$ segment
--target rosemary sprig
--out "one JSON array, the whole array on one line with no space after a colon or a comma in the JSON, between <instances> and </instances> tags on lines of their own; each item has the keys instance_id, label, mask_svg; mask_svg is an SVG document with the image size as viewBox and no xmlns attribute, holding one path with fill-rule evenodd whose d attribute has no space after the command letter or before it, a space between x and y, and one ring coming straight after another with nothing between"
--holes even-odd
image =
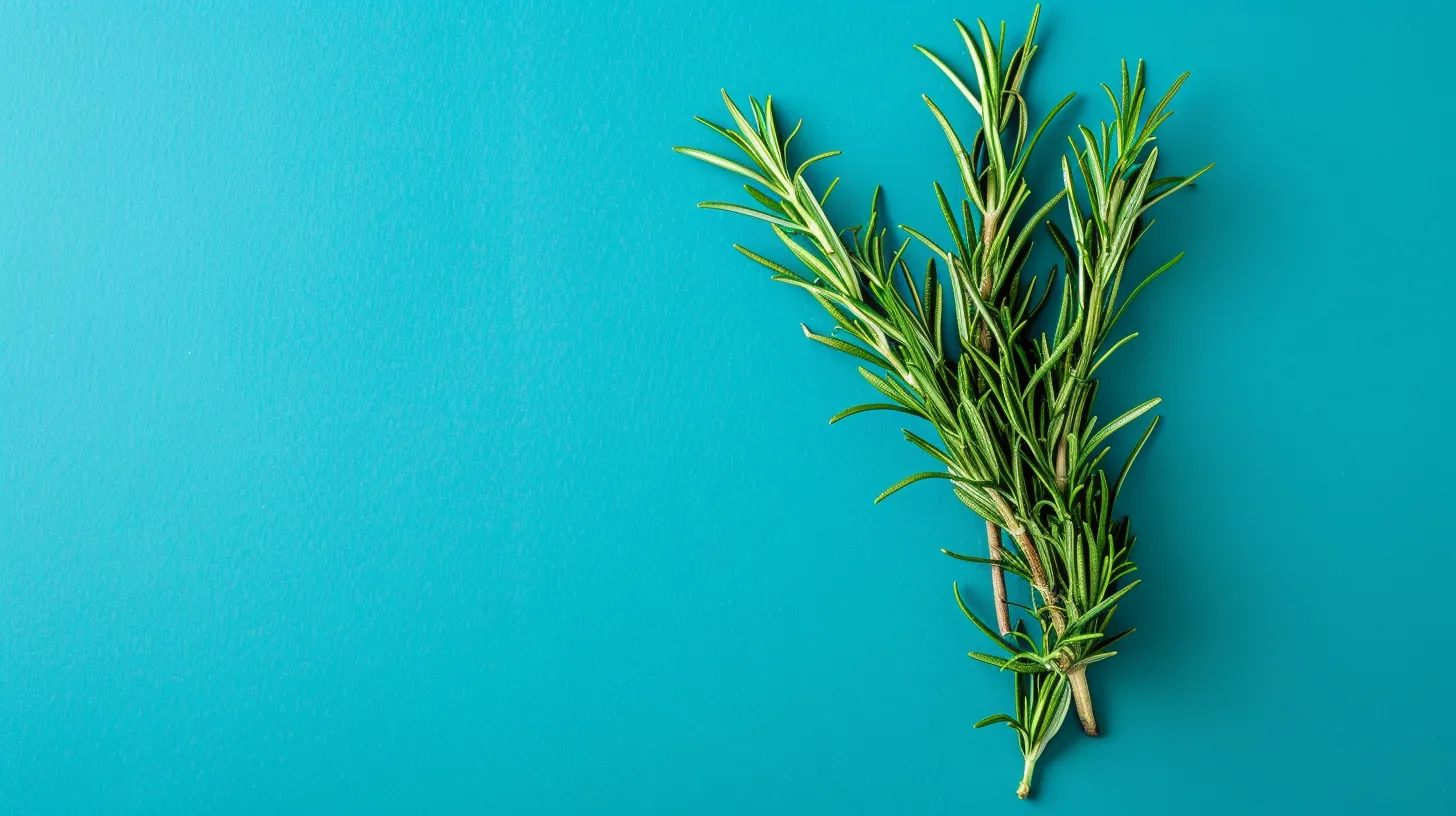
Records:
<instances>
[{"instance_id":1,"label":"rosemary sprig","mask_svg":"<svg viewBox=\"0 0 1456 816\"><path fill-rule=\"evenodd\" d=\"M908 237L891 251L878 211L878 187L864 224L839 231L822 209L838 178L816 195L804 171L838 151L816 154L790 171L789 146L803 122L784 137L775 121L772 98L750 101L747 115L724 93L733 128L698 119L742 152L747 164L694 148L673 149L749 179L744 189L762 209L721 202L699 205L764 220L805 272L799 272L744 247L734 248L772 271L774 279L804 289L823 307L835 325L825 334L803 327L806 337L857 359L860 374L889 401L852 406L829 421L873 410L901 411L929 422L940 444L904 428L902 434L944 468L915 473L886 488L877 502L914 483L932 478L948 480L959 499L987 522L988 558L947 553L958 559L990 564L998 629L990 629L954 591L961 610L998 648L998 654L971 652L970 657L1011 673L1015 684L1015 714L990 716L975 725L1007 724L1016 731L1026 770L1018 794L1028 796L1034 766L1075 700L1085 731L1098 733L1085 668L1116 653L1108 648L1127 633L1104 635L1118 602L1136 583L1121 585L1132 570L1130 525L1112 517L1116 496L1153 426L1149 426L1113 481L1102 467L1107 437L1154 408L1157 399L1139 405L1098 429L1093 409L1097 368L1133 334L1102 350L1111 329L1135 294L1179 259L1159 267L1119 302L1118 292L1129 257L1150 224L1147 209L1199 176L1154 178L1158 150L1150 146L1183 77L1143 119L1144 70L1130 78L1124 62L1120 94L1108 89L1115 121L1101 124L1101 136L1084 127L1063 166L1063 188L1026 217L1023 209L1032 194L1023 176L1033 149L1049 122L1072 97L1065 97L1033 132L1021 87L1034 56L1037 9L1022 45L1004 55L1005 24L995 39L979 20L977 36L957 21L975 70L975 91L935 54L919 48L951 81L979 117L969 149L934 101L924 98L952 149L965 195L955 206L937 183L933 188L950 236L945 248L921 231L901 225ZM1064 256L1060 306L1051 335L1032 331L1058 274L1055 267L1033 303L1038 282L1021 280L1037 222L1044 222ZM1032 588L1027 618L1012 624L1002 571L1024 577ZM913 239L933 254L918 281L905 256ZM1046 218L1065 198L1071 222L1071 239ZM949 280L956 337L944 336L945 279ZM1003 526L1016 547L1001 547Z\"/></svg>"},{"instance_id":2,"label":"rosemary sprig","mask_svg":"<svg viewBox=\"0 0 1456 816\"><path fill-rule=\"evenodd\" d=\"M1046 412L1043 439L1052 453L1056 477L1053 501L1042 505L1038 524L1049 532L1059 553L1068 614L1084 622L1084 631L1107 631L1117 602L1132 585L1118 590L1119 581L1135 569L1129 557L1133 543L1126 519L1113 521L1113 505L1132 464L1157 423L1155 416L1111 484L1100 464L1111 448L1102 445L1111 435L1151 411L1161 400L1155 397L1127 410L1099 429L1092 408L1097 387L1095 372L1114 352L1138 336L1135 331L1103 350L1117 319L1142 288L1180 261L1182 253L1153 271L1119 302L1119 289L1131 254L1153 222L1145 216L1158 201L1189 185L1213 165L1186 176L1157 177L1158 149L1152 146L1157 129L1173 112L1167 108L1188 74L1179 76L1145 119L1140 116L1146 94L1144 64L1140 61L1131 80L1124 60L1119 93L1102 85L1113 106L1114 121L1100 123L1100 136L1081 126L1082 147L1072 140L1071 151L1088 205L1084 213L1068 157L1062 159L1064 188L1072 231L1070 242L1051 220L1046 224L1066 263L1061 313L1052 339L1044 334L1030 344L1039 369L1047 370L1040 383ZM1077 652L1067 672L1081 722L1089 736L1099 733L1084 670L1089 663L1112 656L1107 650L1109 643L1092 643ZM1071 275L1075 259L1075 288Z\"/></svg>"},{"instance_id":3,"label":"rosemary sprig","mask_svg":"<svg viewBox=\"0 0 1456 816\"><path fill-rule=\"evenodd\" d=\"M1151 224L1143 218L1152 206L1210 168L1186 177L1155 178L1158 150L1151 146L1156 131L1172 112L1166 108L1187 75L1181 76L1143 121L1141 115L1146 89L1143 64L1131 79L1123 62L1120 94L1102 85L1114 107L1114 122L1101 124L1101 139L1085 126L1078 129L1086 149L1071 144L1089 206L1084 216L1068 158L1062 159L1064 188L1074 236L1070 242L1051 220L1045 223L1066 261L1060 311L1052 338L1030 338L1027 324L1004 320L1000 336L1007 342L999 359L1020 363L1002 370L1001 388L992 389L1006 416L1024 415L1035 430L1017 435L1010 442L1028 466L1016 510L1044 561L1055 563L1051 595L1043 592L1056 633L1084 645L1066 652L1059 668L1067 674L1085 732L1095 736L1098 732L1085 666L1111 655L1093 647L1116 609L1113 602L1093 618L1083 613L1122 593L1117 583L1134 569L1126 521L1112 521L1112 506L1123 479L1143 444L1140 440L1111 488L1099 464L1110 449L1101 445L1109 436L1157 406L1156 398L1135 406L1099 430L1090 412L1096 390L1095 370L1135 333L1102 350L1113 324L1142 287L1180 260L1181 255L1153 272L1119 304L1118 289L1131 252ZM926 52L979 112L999 107L983 103L1001 91L991 62L994 46L982 22L980 48L958 23L975 65L981 98L973 96L952 69ZM964 161L959 138L934 107L964 175L992 181L997 176L995 121L985 119L976 140L992 147ZM959 244L947 251L921 239L952 268L972 267L978 253ZM953 239L962 233L949 207L941 206ZM985 195L967 183L969 200L979 202ZM1033 54L1034 15L1024 52ZM995 224L996 211L983 211L982 224Z\"/></svg>"},{"instance_id":4,"label":"rosemary sprig","mask_svg":"<svg viewBox=\"0 0 1456 816\"><path fill-rule=\"evenodd\" d=\"M993 354L993 333L969 293L976 292L980 301L998 304L1014 296L1029 249L1031 227L1051 210L1060 194L1047 202L1011 237L1021 209L1031 194L1023 175L1031 153L1048 124L1074 96L1070 94L1061 100L1028 138L1029 112L1020 90L1037 49L1034 40L1040 10L1037 6L1023 42L1003 64L1001 45L1005 38L1005 23L994 43L983 23L978 23L980 43L959 20L955 23L974 64L979 92L974 94L958 74L926 48L914 46L948 76L978 116L981 124L968 151L953 126L929 96L921 95L942 129L953 151L966 199L961 200L959 218L939 184L933 186L954 245L948 253L912 229L902 227L943 258L952 273L954 299L962 349L975 345L985 355ZM1011 632L1002 567L992 563L991 574L998 628L1003 637ZM1001 560L1000 524L1013 531L1023 526L1012 523L998 503L999 518L986 517L988 552L993 563ZM1008 157L1005 141L1012 121L1017 125ZM1044 595L1051 589L1044 579L1037 585ZM972 218L972 205L979 217L978 225ZM990 385L982 381L982 392Z\"/></svg>"}]
</instances>

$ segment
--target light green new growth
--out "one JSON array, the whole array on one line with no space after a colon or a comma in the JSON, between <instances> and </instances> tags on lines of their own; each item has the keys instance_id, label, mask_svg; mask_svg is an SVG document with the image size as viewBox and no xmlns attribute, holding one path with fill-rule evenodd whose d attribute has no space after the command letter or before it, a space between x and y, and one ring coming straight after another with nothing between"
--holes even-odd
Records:
<instances>
[{"instance_id":1,"label":"light green new growth","mask_svg":"<svg viewBox=\"0 0 1456 816\"><path fill-rule=\"evenodd\" d=\"M947 230L940 241L906 225L899 246L886 245L875 190L866 224L840 231L822 209L838 178L817 195L804 176L806 169L838 151L817 154L792 168L787 149L800 127L781 137L770 97L761 105L753 98L747 115L724 93L733 129L698 119L734 145L748 164L685 146L673 149L749 179L745 189L762 210L718 201L699 205L764 220L803 270L795 270L738 245L735 249L774 272L773 279L804 289L825 309L835 325L825 334L803 327L808 338L858 359L862 377L888 400L849 407L830 422L871 410L897 411L922 418L934 428L940 444L905 428L904 437L939 463L937 469L912 474L887 488L875 502L923 479L947 479L960 501L986 521L988 556L949 553L953 558L990 565L996 630L971 611L957 585L954 596L967 618L997 646L994 653L971 652L970 657L1008 672L1014 683L1015 714L992 714L975 727L1006 722L1016 733L1026 769L1017 794L1026 798L1036 763L1074 702L1086 733L1098 734L1085 668L1115 654L1109 647L1132 630L1107 635L1117 604L1134 585L1129 521L1114 518L1113 507L1131 466L1157 421L1150 422L1115 477L1102 468L1110 435L1148 413L1160 400L1151 399L1102 424L1093 412L1099 366L1136 333L1108 345L1111 330L1141 288L1180 260L1181 254L1144 277L1129 294L1120 293L1129 257L1151 223L1147 210L1200 175L1156 177L1155 130L1173 113L1167 107L1186 74L1143 116L1146 89L1143 65L1130 75L1124 62L1118 90L1103 85L1115 114L1096 131L1081 126L1062 165L1063 188L1027 214L1032 193L1023 176L1033 150L1048 124L1073 96L1062 99L1033 131L1021 87L1035 53L1036 13L1022 44L1004 55L1005 24L995 39L979 20L976 33L956 21L974 67L976 91L935 54L917 46L963 95L979 122L968 146L930 97L923 98L952 148L964 197L953 203L938 183L933 187ZM1041 285L1022 279L1037 224L1044 223L1066 263ZM1002 570L1026 579L1032 591L1026 607L1007 601ZM1048 333L1033 327L1060 276L1059 308ZM912 275L906 255L913 241L932 254L923 276ZM1070 236L1048 218L1064 201ZM946 305L951 309L956 335L946 337ZM1002 547L1001 530L1009 532L1014 548ZM1029 613L1012 622L1012 604Z\"/></svg>"}]
</instances>

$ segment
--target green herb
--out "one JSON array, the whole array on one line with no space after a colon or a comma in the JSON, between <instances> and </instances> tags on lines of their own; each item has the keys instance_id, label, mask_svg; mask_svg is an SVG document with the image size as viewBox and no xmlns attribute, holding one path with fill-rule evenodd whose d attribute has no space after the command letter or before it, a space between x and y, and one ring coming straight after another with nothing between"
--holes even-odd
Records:
<instances>
[{"instance_id":1,"label":"green herb","mask_svg":"<svg viewBox=\"0 0 1456 816\"><path fill-rule=\"evenodd\" d=\"M988 556L946 554L990 566L995 630L974 613L954 587L962 613L998 648L969 656L1008 673L1014 684L1015 714L992 714L975 727L1003 723L1015 730L1026 768L1017 794L1028 797L1034 767L1074 702L1086 733L1098 734L1085 668L1115 654L1109 647L1131 631L1107 635L1118 603L1133 586L1130 523L1114 516L1114 504L1133 462L1156 424L1154 417L1114 478L1103 466L1109 436L1151 411L1160 401L1151 399L1100 425L1093 412L1099 366L1136 333L1108 344L1114 325L1139 291L1183 256L1159 266L1127 294L1120 293L1129 257L1150 225L1147 210L1209 169L1186 176L1157 177L1158 150L1151 143L1185 74L1147 113L1143 65L1130 75L1124 62L1117 91L1104 85L1115 115L1095 131L1082 126L1062 162L1063 189L1032 208L1024 170L1046 126L1073 97L1063 98L1034 129L1021 88L1034 56L1038 6L1023 43L1005 55L1005 24L995 37L979 20L975 32L956 21L975 70L975 90L931 51L916 46L951 82L980 120L968 144L929 97L923 98L952 148L964 196L954 202L937 183L933 189L947 228L939 239L902 224L903 242L887 245L875 189L866 223L840 231L822 209L838 179L816 194L804 171L838 151L816 154L791 169L788 147L803 123L781 136L770 98L744 112L724 93L733 128L698 119L736 147L747 163L688 147L674 149L749 179L744 187L759 208L715 201L699 205L764 220L794 260L788 266L740 246L734 248L772 271L774 279L805 290L826 310L834 325L823 334L804 327L806 337L857 359L861 376L888 401L853 405L830 422L875 409L906 413L930 423L940 444L907 428L903 436L935 460L938 468L909 475L882 492L877 502L918 481L943 478L966 506L985 520ZM1064 259L1043 281L1023 278L1036 226L1043 223ZM1030 600L1013 623L1003 572L1026 579ZM931 254L923 274L913 275L907 258L913 242ZM1065 203L1070 236L1048 218ZM1060 289L1056 316L1042 315L1054 287ZM955 335L947 337L945 309L950 308ZM1002 528L1015 545L1003 547Z\"/></svg>"}]
</instances>

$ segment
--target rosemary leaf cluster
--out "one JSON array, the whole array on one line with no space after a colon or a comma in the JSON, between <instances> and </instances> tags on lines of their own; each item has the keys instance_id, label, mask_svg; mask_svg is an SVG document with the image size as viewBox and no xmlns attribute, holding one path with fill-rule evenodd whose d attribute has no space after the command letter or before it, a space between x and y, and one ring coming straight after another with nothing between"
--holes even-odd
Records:
<instances>
[{"instance_id":1,"label":"rosemary leaf cluster","mask_svg":"<svg viewBox=\"0 0 1456 816\"><path fill-rule=\"evenodd\" d=\"M967 142L934 100L923 98L955 156L960 185L956 200L937 183L933 190L945 224L934 232L901 225L898 243L879 219L877 187L865 223L841 229L823 211L838 179L816 193L804 173L838 151L822 152L793 164L789 149L802 124L782 133L770 97L743 110L724 92L731 128L699 118L741 154L732 158L684 146L674 150L748 179L743 188L757 206L709 201L699 205L765 221L793 260L786 265L739 245L735 249L817 300L833 323L828 332L802 328L807 338L857 359L859 373L884 399L846 408L830 422L877 409L908 414L929 423L933 435L903 429L904 438L934 460L934 466L890 485L876 502L918 481L945 479L961 502L985 521L987 554L946 554L989 567L993 616L977 615L957 584L953 594L964 615L992 642L991 652L971 651L969 656L1005 672L1014 686L1014 711L985 717L975 727L1004 723L1014 730L1025 766L1017 794L1028 797L1034 766L1074 705L1086 734L1099 733L1086 668L1116 654L1111 647L1132 630L1115 632L1111 622L1119 602L1135 585L1130 522L1114 511L1129 470L1156 424L1154 416L1114 474L1107 463L1110 435L1148 416L1160 400L1150 399L1102 422L1095 412L1099 366L1137 333L1116 337L1118 320L1143 287L1181 260L1181 253L1128 287L1123 280L1131 255L1150 226L1149 209L1202 174L1159 176L1155 135L1185 74L1154 104L1148 96L1142 62L1130 73L1124 61L1117 89L1103 84L1113 115L1094 129L1080 126L1061 162L1062 189L1036 203L1024 175L1042 133L1073 96L1058 101L1036 125L1021 90L1034 56L1038 7L1023 41L1007 54L1004 22L996 36L979 20L975 31L956 21L974 69L974 86L928 49L916 47L945 75L969 107L976 127ZM1042 226L1063 257L1044 280L1024 275L1038 226ZM1006 572L1027 581L1027 604L1007 599ZM908 256L913 245L930 254L923 273L913 274ZM1052 218L1059 209L1065 212L1066 230Z\"/></svg>"}]
</instances>

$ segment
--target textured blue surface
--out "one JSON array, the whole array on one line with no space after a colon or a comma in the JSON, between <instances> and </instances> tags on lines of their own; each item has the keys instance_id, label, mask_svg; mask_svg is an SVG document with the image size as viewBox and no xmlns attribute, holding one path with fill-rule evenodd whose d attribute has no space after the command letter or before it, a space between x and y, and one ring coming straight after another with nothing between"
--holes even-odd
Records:
<instances>
[{"instance_id":1,"label":"textured blue surface","mask_svg":"<svg viewBox=\"0 0 1456 816\"><path fill-rule=\"evenodd\" d=\"M845 360L801 339L798 321L823 325L815 306L728 249L772 240L750 222L692 209L696 200L732 195L732 178L668 152L670 144L712 144L691 115L721 116L717 90L775 94L784 112L806 118L803 147L844 150L836 216L859 218L873 182L887 184L892 219L935 225L930 182L955 172L920 92L964 113L914 42L960 57L951 17L1027 20L1022 2L739 2L728 4L521 3L483 6L211 4L195 9L0 9L0 809L7 813L1063 813L1416 812L1452 810L1449 597L1452 416L1450 202L1449 14L1433 4L1057 2L1048 6L1033 104L1081 92L1064 123L1100 117L1119 57L1147 57L1155 87L1193 71L1163 140L1170 167L1219 163L1205 184L1167 205L1141 263L1187 249L1189 260L1147 292L1130 318L1144 334L1106 373L1108 406L1163 395L1166 420L1124 499L1140 533L1144 584L1122 608L1139 633L1092 675L1107 736L1096 743L1067 728L1039 772L1040 799L1014 801L1019 762L1009 730L968 727L1010 703L1004 679L963 657L979 637L955 610L949 584L981 573L937 554L938 546L974 546L979 525L940 485L921 485L876 508L874 494L924 463L882 415L830 428L826 417L868 393Z\"/></svg>"}]
</instances>

